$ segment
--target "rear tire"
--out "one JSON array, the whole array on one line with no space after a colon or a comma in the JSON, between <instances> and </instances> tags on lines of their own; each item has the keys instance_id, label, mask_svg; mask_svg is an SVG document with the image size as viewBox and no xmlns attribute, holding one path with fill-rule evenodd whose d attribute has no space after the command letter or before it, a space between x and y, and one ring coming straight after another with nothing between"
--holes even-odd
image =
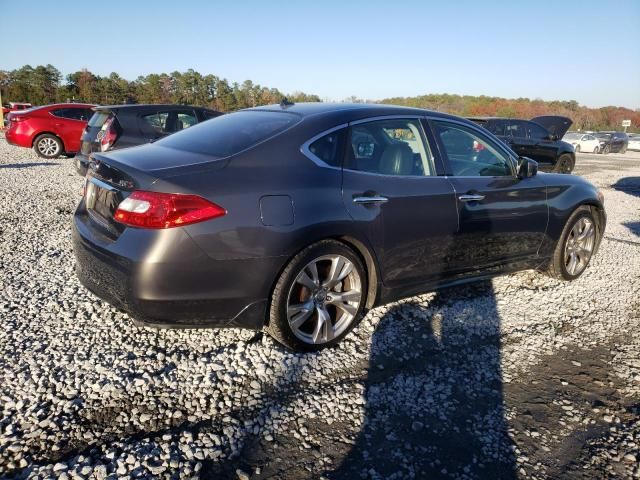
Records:
<instances>
[{"instance_id":1,"label":"rear tire","mask_svg":"<svg viewBox=\"0 0 640 480\"><path fill-rule=\"evenodd\" d=\"M58 158L64 151L62 143L60 139L54 135L50 134L42 134L36 138L33 144L33 148L36 154L42 158L51 159Z\"/></svg>"},{"instance_id":2,"label":"rear tire","mask_svg":"<svg viewBox=\"0 0 640 480\"><path fill-rule=\"evenodd\" d=\"M557 173L570 174L573 169L573 161L570 155L565 153L565 154L560 155L556 163L554 170Z\"/></svg>"},{"instance_id":3,"label":"rear tire","mask_svg":"<svg viewBox=\"0 0 640 480\"><path fill-rule=\"evenodd\" d=\"M337 344L358 324L362 317L368 289L366 270L362 261L357 253L343 243L333 240L323 240L304 249L291 260L279 277L272 293L269 322L265 329L270 336L285 347L294 351L307 352L320 350Z\"/></svg>"},{"instance_id":4,"label":"rear tire","mask_svg":"<svg viewBox=\"0 0 640 480\"><path fill-rule=\"evenodd\" d=\"M559 280L570 281L577 279L586 269L597 245L599 233L598 226L591 209L587 206L581 206L574 211L569 218L557 243L550 263L547 268L546 273L550 276Z\"/></svg>"},{"instance_id":5,"label":"rear tire","mask_svg":"<svg viewBox=\"0 0 640 480\"><path fill-rule=\"evenodd\" d=\"M581 147L582 146L578 145L575 148L575 152L578 153L581 151Z\"/></svg>"}]
</instances>

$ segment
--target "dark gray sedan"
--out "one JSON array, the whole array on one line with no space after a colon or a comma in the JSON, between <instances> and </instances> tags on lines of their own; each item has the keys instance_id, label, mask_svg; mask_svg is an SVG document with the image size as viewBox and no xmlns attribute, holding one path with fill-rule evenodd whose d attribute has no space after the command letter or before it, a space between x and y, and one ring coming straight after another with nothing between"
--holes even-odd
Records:
<instances>
[{"instance_id":1,"label":"dark gray sedan","mask_svg":"<svg viewBox=\"0 0 640 480\"><path fill-rule=\"evenodd\" d=\"M602 194L591 184L577 176L537 173L537 163L518 156L489 132L464 119L430 111L381 105L286 104L244 110L205 122L152 144L93 156L83 196L74 217L73 237L79 279L94 293L146 325L180 327L240 327L266 330L278 341L294 350L314 350L336 344L354 327L367 309L396 299L452 284L524 269L541 269L560 279L574 280L584 272L602 237L606 221Z\"/></svg>"}]
</instances>

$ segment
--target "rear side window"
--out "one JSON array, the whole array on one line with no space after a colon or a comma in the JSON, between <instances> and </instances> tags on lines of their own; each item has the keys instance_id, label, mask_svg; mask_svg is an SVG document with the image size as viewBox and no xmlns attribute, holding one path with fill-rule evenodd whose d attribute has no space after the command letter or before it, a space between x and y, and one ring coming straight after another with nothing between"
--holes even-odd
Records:
<instances>
[{"instance_id":1,"label":"rear side window","mask_svg":"<svg viewBox=\"0 0 640 480\"><path fill-rule=\"evenodd\" d=\"M210 155L221 158L238 153L280 133L299 122L299 117L295 114L284 112L256 111L247 110L220 116L194 126L160 141L156 144L165 147Z\"/></svg>"},{"instance_id":2,"label":"rear side window","mask_svg":"<svg viewBox=\"0 0 640 480\"><path fill-rule=\"evenodd\" d=\"M425 142L420 122L416 119L390 119L357 124L352 127L345 168L352 170L392 176L429 176L434 174L430 150Z\"/></svg>"},{"instance_id":3,"label":"rear side window","mask_svg":"<svg viewBox=\"0 0 640 480\"><path fill-rule=\"evenodd\" d=\"M309 152L328 165L337 167L341 167L346 135L346 129L341 129L330 133L316 140L308 146Z\"/></svg>"},{"instance_id":4,"label":"rear side window","mask_svg":"<svg viewBox=\"0 0 640 480\"><path fill-rule=\"evenodd\" d=\"M57 117L62 118L70 119L74 120L87 121L89 117L90 110L85 109L81 108L63 108L61 109L56 109L51 111L52 114Z\"/></svg>"},{"instance_id":5,"label":"rear side window","mask_svg":"<svg viewBox=\"0 0 640 480\"><path fill-rule=\"evenodd\" d=\"M101 127L105 122L109 116L111 112L100 111L96 111L91 117L88 123L89 128L90 127Z\"/></svg>"}]
</instances>

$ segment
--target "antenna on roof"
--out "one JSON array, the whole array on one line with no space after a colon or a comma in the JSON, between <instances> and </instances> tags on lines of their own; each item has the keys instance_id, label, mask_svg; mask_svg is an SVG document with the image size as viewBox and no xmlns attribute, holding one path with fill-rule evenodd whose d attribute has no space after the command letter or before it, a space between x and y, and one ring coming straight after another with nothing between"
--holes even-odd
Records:
<instances>
[{"instance_id":1,"label":"antenna on roof","mask_svg":"<svg viewBox=\"0 0 640 480\"><path fill-rule=\"evenodd\" d=\"M283 97L280 103L280 106L283 108L294 105L294 102L289 101L286 97Z\"/></svg>"}]
</instances>

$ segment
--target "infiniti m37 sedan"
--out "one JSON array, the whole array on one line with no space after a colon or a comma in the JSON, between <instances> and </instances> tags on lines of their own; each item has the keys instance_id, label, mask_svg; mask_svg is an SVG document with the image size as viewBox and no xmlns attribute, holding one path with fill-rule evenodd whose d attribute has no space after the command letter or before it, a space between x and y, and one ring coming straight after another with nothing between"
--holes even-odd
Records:
<instances>
[{"instance_id":1,"label":"infiniti m37 sedan","mask_svg":"<svg viewBox=\"0 0 640 480\"><path fill-rule=\"evenodd\" d=\"M73 240L79 280L96 295L126 312L139 324L162 327L237 327L266 330L276 341L294 350L311 351L336 344L350 332L368 308L448 285L525 269L538 269L564 281L578 279L597 250L606 224L602 193L578 176L538 173L536 161L519 157L489 132L464 119L430 111L382 105L281 104L225 114L151 144L92 156L83 196L74 216Z\"/></svg>"}]
</instances>

